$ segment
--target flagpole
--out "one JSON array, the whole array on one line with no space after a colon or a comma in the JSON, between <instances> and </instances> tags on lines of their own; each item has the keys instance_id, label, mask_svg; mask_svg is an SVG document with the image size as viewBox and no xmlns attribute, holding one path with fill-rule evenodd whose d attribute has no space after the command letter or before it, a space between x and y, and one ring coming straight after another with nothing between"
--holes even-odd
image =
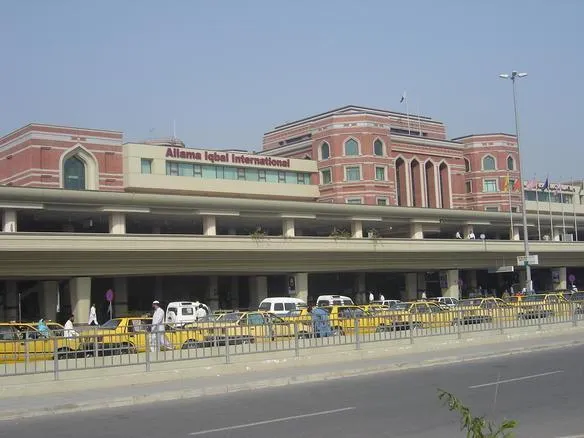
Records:
<instances>
[{"instance_id":1,"label":"flagpole","mask_svg":"<svg viewBox=\"0 0 584 438\"><path fill-rule=\"evenodd\" d=\"M551 202L551 191L549 183L549 175L546 181L548 182L547 186L548 198L548 209L550 217L550 222L551 236L552 242L554 239L554 235L553 218Z\"/></svg>"},{"instance_id":2,"label":"flagpole","mask_svg":"<svg viewBox=\"0 0 584 438\"><path fill-rule=\"evenodd\" d=\"M573 192L572 197L572 207L573 213L574 225L575 241L578 241L578 236L577 219L575 203L575 198L576 194L577 193ZM574 181L572 177L570 181L570 186L574 188Z\"/></svg>"},{"instance_id":3,"label":"flagpole","mask_svg":"<svg viewBox=\"0 0 584 438\"><path fill-rule=\"evenodd\" d=\"M562 185L561 182L558 186L558 189L560 193L561 210L562 218L562 225L563 231L562 242L565 237L566 233L565 210L563 195ZM561 180L564 178L560 179Z\"/></svg>"},{"instance_id":4,"label":"flagpole","mask_svg":"<svg viewBox=\"0 0 584 438\"><path fill-rule=\"evenodd\" d=\"M539 198L538 194L539 190L539 186L536 175L534 175L535 186L536 204L537 223L538 231L538 240L541 240L541 225L540 219Z\"/></svg>"},{"instance_id":5,"label":"flagpole","mask_svg":"<svg viewBox=\"0 0 584 438\"><path fill-rule=\"evenodd\" d=\"M507 181L507 188L509 200L510 223L511 228L510 232L510 236L511 236L510 240L514 240L514 231L513 216L512 203L511 188L510 179L510 175L508 172L506 183Z\"/></svg>"},{"instance_id":6,"label":"flagpole","mask_svg":"<svg viewBox=\"0 0 584 438\"><path fill-rule=\"evenodd\" d=\"M417 106L417 110L418 116L417 114L418 122L418 126L419 136L422 136L421 122L420 113L420 104L418 99Z\"/></svg>"},{"instance_id":7,"label":"flagpole","mask_svg":"<svg viewBox=\"0 0 584 438\"><path fill-rule=\"evenodd\" d=\"M408 130L408 134L411 135L411 129L409 116L408 101L407 95L406 94L405 100L406 112L407 124Z\"/></svg>"}]
</instances>

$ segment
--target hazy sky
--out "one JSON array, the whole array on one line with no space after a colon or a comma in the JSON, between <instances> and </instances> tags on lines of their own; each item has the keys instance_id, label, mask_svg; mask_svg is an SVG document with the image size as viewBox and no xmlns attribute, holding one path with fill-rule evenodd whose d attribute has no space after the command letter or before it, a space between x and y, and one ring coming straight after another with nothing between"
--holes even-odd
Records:
<instances>
[{"instance_id":1,"label":"hazy sky","mask_svg":"<svg viewBox=\"0 0 584 438\"><path fill-rule=\"evenodd\" d=\"M580 0L400 0L189 0L67 0L0 0L0 134L33 122L122 130L129 141L170 135L176 119L177 135L191 147L260 149L262 134L281 123L349 104L404 110L398 101L404 89L408 91L411 113L419 106L422 113L446 123L449 137L482 132L514 132L511 83L497 78L498 74L516 69L530 74L518 84L521 129L526 177L550 175L551 179L584 177L581 127L584 97L584 1Z\"/></svg>"}]
</instances>

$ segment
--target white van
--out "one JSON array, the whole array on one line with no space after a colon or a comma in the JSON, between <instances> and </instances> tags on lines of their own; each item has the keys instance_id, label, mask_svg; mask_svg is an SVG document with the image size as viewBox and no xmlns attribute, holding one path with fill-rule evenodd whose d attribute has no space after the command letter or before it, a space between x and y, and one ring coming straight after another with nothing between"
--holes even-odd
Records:
<instances>
[{"instance_id":1,"label":"white van","mask_svg":"<svg viewBox=\"0 0 584 438\"><path fill-rule=\"evenodd\" d=\"M258 310L273 313L280 316L285 315L292 311L298 310L307 307L306 303L302 300L297 298L285 297L273 297L264 299L259 305Z\"/></svg>"},{"instance_id":2,"label":"white van","mask_svg":"<svg viewBox=\"0 0 584 438\"><path fill-rule=\"evenodd\" d=\"M182 326L188 323L194 323L197 319L196 313L199 305L201 305L207 312L208 316L210 313L210 309L204 303L185 301L179 302L172 302L168 304L166 311L166 324L173 324L177 326Z\"/></svg>"},{"instance_id":3,"label":"white van","mask_svg":"<svg viewBox=\"0 0 584 438\"><path fill-rule=\"evenodd\" d=\"M353 301L350 297L338 295L322 295L317 298L317 306L327 306L348 305L354 305Z\"/></svg>"}]
</instances>

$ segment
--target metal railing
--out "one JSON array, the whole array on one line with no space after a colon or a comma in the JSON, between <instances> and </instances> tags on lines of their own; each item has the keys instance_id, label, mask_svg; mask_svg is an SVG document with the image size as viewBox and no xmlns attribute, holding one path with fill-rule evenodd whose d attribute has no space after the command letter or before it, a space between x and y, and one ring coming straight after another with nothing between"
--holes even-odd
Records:
<instances>
[{"instance_id":1,"label":"metal railing","mask_svg":"<svg viewBox=\"0 0 584 438\"><path fill-rule=\"evenodd\" d=\"M216 358L222 363L230 363L235 356L263 353L293 351L297 357L303 349L345 345L353 345L357 350L367 343L403 339L414 343L416 339L452 335L460 338L465 334L484 331L503 331L512 329L570 322L576 327L584 317L584 306L577 303L536 304L489 309L473 308L457 308L429 313L410 313L394 311L381 312L371 316L345 318L336 316L313 320L311 316L281 320L254 325L215 321L189 327L153 326L135 324L108 330L99 327L84 331L72 337L64 337L62 333L52 332L49 337L44 337L38 332L22 332L16 335L0 332L0 376L8 376L43 373L53 373L55 380L66 371L139 365L150 371L152 364L165 362Z\"/></svg>"}]
</instances>

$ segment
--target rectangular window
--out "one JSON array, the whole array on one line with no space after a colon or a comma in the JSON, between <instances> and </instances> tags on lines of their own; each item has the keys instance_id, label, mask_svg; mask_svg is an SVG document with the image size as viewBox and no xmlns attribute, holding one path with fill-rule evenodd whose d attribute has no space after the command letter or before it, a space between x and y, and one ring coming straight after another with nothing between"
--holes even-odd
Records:
<instances>
[{"instance_id":1,"label":"rectangular window","mask_svg":"<svg viewBox=\"0 0 584 438\"><path fill-rule=\"evenodd\" d=\"M472 181L466 181L465 183L466 193L472 193Z\"/></svg>"},{"instance_id":2,"label":"rectangular window","mask_svg":"<svg viewBox=\"0 0 584 438\"><path fill-rule=\"evenodd\" d=\"M378 181L384 181L386 180L385 171L385 167L376 167L375 170L375 179Z\"/></svg>"},{"instance_id":3,"label":"rectangular window","mask_svg":"<svg viewBox=\"0 0 584 438\"><path fill-rule=\"evenodd\" d=\"M325 185L333 183L332 182L331 169L326 169L321 171L321 184Z\"/></svg>"},{"instance_id":4,"label":"rectangular window","mask_svg":"<svg viewBox=\"0 0 584 438\"><path fill-rule=\"evenodd\" d=\"M179 166L177 162L173 162L167 161L166 164L166 174L172 176L178 176L179 174Z\"/></svg>"},{"instance_id":5,"label":"rectangular window","mask_svg":"<svg viewBox=\"0 0 584 438\"><path fill-rule=\"evenodd\" d=\"M190 176L190 177L194 176L194 169L193 164L189 163L179 163L179 175L182 176Z\"/></svg>"},{"instance_id":6,"label":"rectangular window","mask_svg":"<svg viewBox=\"0 0 584 438\"><path fill-rule=\"evenodd\" d=\"M237 168L237 179L240 180L245 180L246 178L246 169L244 168Z\"/></svg>"},{"instance_id":7,"label":"rectangular window","mask_svg":"<svg viewBox=\"0 0 584 438\"><path fill-rule=\"evenodd\" d=\"M258 181L266 182L266 170L258 170Z\"/></svg>"},{"instance_id":8,"label":"rectangular window","mask_svg":"<svg viewBox=\"0 0 584 438\"><path fill-rule=\"evenodd\" d=\"M346 181L359 181L361 178L360 171L360 167L347 167L345 168L346 176Z\"/></svg>"},{"instance_id":9,"label":"rectangular window","mask_svg":"<svg viewBox=\"0 0 584 438\"><path fill-rule=\"evenodd\" d=\"M517 207L513 207L512 206L511 211L515 213L519 212L519 208Z\"/></svg>"},{"instance_id":10,"label":"rectangular window","mask_svg":"<svg viewBox=\"0 0 584 438\"><path fill-rule=\"evenodd\" d=\"M500 209L496 206L486 206L485 209L485 211L490 212L498 212L499 210Z\"/></svg>"},{"instance_id":11,"label":"rectangular window","mask_svg":"<svg viewBox=\"0 0 584 438\"><path fill-rule=\"evenodd\" d=\"M193 173L195 177L203 178L202 177L202 166L200 165L193 165L193 169L194 169Z\"/></svg>"},{"instance_id":12,"label":"rectangular window","mask_svg":"<svg viewBox=\"0 0 584 438\"><path fill-rule=\"evenodd\" d=\"M246 180L249 181L258 181L258 169L248 168L246 169Z\"/></svg>"},{"instance_id":13,"label":"rectangular window","mask_svg":"<svg viewBox=\"0 0 584 438\"><path fill-rule=\"evenodd\" d=\"M347 198L346 203L349 204L362 204L362 202L361 198Z\"/></svg>"},{"instance_id":14,"label":"rectangular window","mask_svg":"<svg viewBox=\"0 0 584 438\"><path fill-rule=\"evenodd\" d=\"M286 172L284 171L278 171L278 183L286 183Z\"/></svg>"},{"instance_id":15,"label":"rectangular window","mask_svg":"<svg viewBox=\"0 0 584 438\"><path fill-rule=\"evenodd\" d=\"M388 199L386 198L377 198L377 205L380 206L387 206L388 204Z\"/></svg>"},{"instance_id":16,"label":"rectangular window","mask_svg":"<svg viewBox=\"0 0 584 438\"><path fill-rule=\"evenodd\" d=\"M497 179L487 179L483 181L483 192L491 193L499 191L498 190L497 183Z\"/></svg>"},{"instance_id":17,"label":"rectangular window","mask_svg":"<svg viewBox=\"0 0 584 438\"><path fill-rule=\"evenodd\" d=\"M216 166L215 168L216 178L219 179L224 179L225 177L225 168L222 166Z\"/></svg>"},{"instance_id":18,"label":"rectangular window","mask_svg":"<svg viewBox=\"0 0 584 438\"><path fill-rule=\"evenodd\" d=\"M141 173L144 174L151 174L152 172L152 159L148 159L142 158L141 161Z\"/></svg>"},{"instance_id":19,"label":"rectangular window","mask_svg":"<svg viewBox=\"0 0 584 438\"><path fill-rule=\"evenodd\" d=\"M308 175L304 173L297 173L297 184L308 184L307 178L308 180Z\"/></svg>"}]
</instances>

